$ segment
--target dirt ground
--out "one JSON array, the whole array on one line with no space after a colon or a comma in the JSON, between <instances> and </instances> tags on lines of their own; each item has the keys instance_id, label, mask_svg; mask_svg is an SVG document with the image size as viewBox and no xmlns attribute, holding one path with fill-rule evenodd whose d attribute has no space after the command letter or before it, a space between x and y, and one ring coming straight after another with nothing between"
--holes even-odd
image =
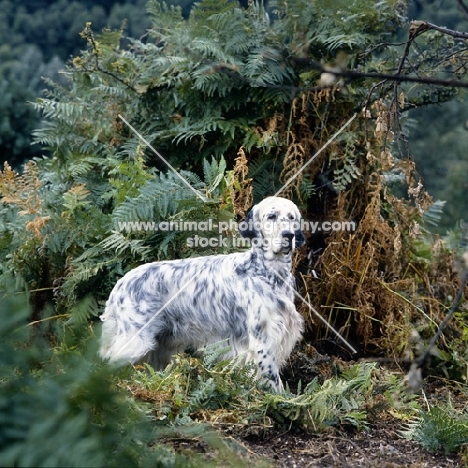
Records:
<instances>
[{"instance_id":1,"label":"dirt ground","mask_svg":"<svg viewBox=\"0 0 468 468\"><path fill-rule=\"evenodd\" d=\"M455 468L468 466L466 460L460 455L431 454L424 450L418 443L404 439L398 435L401 426L391 422L382 421L381 423L373 424L368 431L352 432L336 432L332 434L313 435L289 431L271 433L266 437L251 436L237 439L237 443L243 448L244 458L252 468L267 466L273 468L418 468ZM212 461L218 460L211 447L198 439L180 439L171 442L174 448L187 454L196 452ZM220 461L220 468L236 466Z\"/></svg>"},{"instance_id":2,"label":"dirt ground","mask_svg":"<svg viewBox=\"0 0 468 468\"><path fill-rule=\"evenodd\" d=\"M454 455L446 456L442 454L433 455L424 451L420 445L414 442L403 439L397 434L400 427L396 427L391 423L384 422L373 427L367 432L312 436L304 434L278 433L266 439L252 438L242 441L250 451L257 455L265 457L271 461L273 467L282 468L351 468L355 467L384 468L404 467L421 468L436 468L461 467L466 466L459 456Z\"/></svg>"}]
</instances>

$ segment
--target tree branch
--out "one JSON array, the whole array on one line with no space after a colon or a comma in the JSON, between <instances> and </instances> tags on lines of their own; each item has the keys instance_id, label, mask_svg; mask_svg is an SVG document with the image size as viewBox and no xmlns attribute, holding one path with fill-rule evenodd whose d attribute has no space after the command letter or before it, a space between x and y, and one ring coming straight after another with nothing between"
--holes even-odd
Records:
<instances>
[{"instance_id":1,"label":"tree branch","mask_svg":"<svg viewBox=\"0 0 468 468\"><path fill-rule=\"evenodd\" d=\"M312 60L307 60L306 63L311 67L321 72L352 80L367 78L371 79L392 81L397 82L406 82L441 86L457 88L468 88L468 82L457 80L448 80L433 78L425 78L414 76L405 76L397 74L393 74L361 72L350 70L342 70L338 68L331 68L320 64ZM276 84L268 84L257 82L243 76L238 72L222 64L213 66L212 71L223 73L233 78L237 79L255 87L262 88L276 89L294 92L320 90L334 87L336 84L324 86L304 87ZM299 61L304 63L304 59L300 58Z\"/></svg>"},{"instance_id":2,"label":"tree branch","mask_svg":"<svg viewBox=\"0 0 468 468\"><path fill-rule=\"evenodd\" d=\"M82 66L80 71L75 65L75 71L82 73L92 73L98 71L109 76L110 76L124 85L134 92L137 93L136 89L124 80L114 73L107 70L102 67L99 60L100 53L96 41L95 41L93 32L90 27L92 23L87 23L85 29L79 35L85 39L86 39L91 48L91 54L94 59L95 63L94 68L90 68Z\"/></svg>"},{"instance_id":3,"label":"tree branch","mask_svg":"<svg viewBox=\"0 0 468 468\"><path fill-rule=\"evenodd\" d=\"M464 39L468 39L468 33L459 31L453 30L430 23L426 21L415 20L410 23L410 34L420 34L425 31L432 29L455 38Z\"/></svg>"}]
</instances>

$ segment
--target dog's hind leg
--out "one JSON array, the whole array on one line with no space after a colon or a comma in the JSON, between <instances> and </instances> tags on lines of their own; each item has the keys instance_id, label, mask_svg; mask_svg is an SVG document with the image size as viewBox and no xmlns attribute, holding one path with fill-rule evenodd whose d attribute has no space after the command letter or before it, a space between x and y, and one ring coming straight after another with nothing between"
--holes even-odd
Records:
<instances>
[{"instance_id":1,"label":"dog's hind leg","mask_svg":"<svg viewBox=\"0 0 468 468\"><path fill-rule=\"evenodd\" d=\"M161 370L165 369L167 365L171 362L173 356L178 353L179 349L171 339L162 339L158 340L156 337L156 341L153 349L152 349L142 358L141 363L145 362L152 366L156 370Z\"/></svg>"}]
</instances>

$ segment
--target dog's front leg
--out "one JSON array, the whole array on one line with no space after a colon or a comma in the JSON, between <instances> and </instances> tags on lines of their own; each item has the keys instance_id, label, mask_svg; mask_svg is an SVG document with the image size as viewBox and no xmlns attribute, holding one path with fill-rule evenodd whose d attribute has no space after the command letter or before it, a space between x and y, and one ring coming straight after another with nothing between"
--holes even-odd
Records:
<instances>
[{"instance_id":1,"label":"dog's front leg","mask_svg":"<svg viewBox=\"0 0 468 468\"><path fill-rule=\"evenodd\" d=\"M250 336L250 354L257 367L257 374L259 379L264 381L268 387L275 391L279 392L283 390L283 386L279 374L279 368L276 357L272 349L269 345L267 337L263 333L259 332L259 327L257 326L253 336Z\"/></svg>"},{"instance_id":2,"label":"dog's front leg","mask_svg":"<svg viewBox=\"0 0 468 468\"><path fill-rule=\"evenodd\" d=\"M274 391L279 392L283 390L283 385L279 375L279 369L276 360L272 354L267 351L265 352L263 349L259 349L256 353L260 356L257 364L259 369L259 373L266 382L267 385Z\"/></svg>"}]
</instances>

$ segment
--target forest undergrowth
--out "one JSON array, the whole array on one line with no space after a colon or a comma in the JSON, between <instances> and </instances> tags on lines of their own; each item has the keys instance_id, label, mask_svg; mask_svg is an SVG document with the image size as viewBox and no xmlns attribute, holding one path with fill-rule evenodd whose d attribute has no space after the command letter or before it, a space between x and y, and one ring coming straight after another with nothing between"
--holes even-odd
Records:
<instances>
[{"instance_id":1,"label":"forest undergrowth","mask_svg":"<svg viewBox=\"0 0 468 468\"><path fill-rule=\"evenodd\" d=\"M350 434L371 430L379 421L391 420L402 429L400 435L417 442L428 452L465 454L468 433L466 386L468 364L467 291L422 371L425 380L417 396L410 392L404 377L414 359L420 356L449 310L460 287L466 241L461 225L443 238L430 232L439 219L444 203L432 200L406 146L412 123L407 109L455 98L457 89L422 82L411 87L390 79L397 69L400 77L413 76L413 70L443 78L450 71L457 80L465 60L464 47L447 34L408 23L402 2L346 1L340 14L321 1L279 2L276 21L272 21L261 2L243 9L234 2L205 0L193 7L189 20L182 17L180 11L153 0L147 3L152 26L144 38L129 40L130 46L121 50L122 31L95 32L89 22L80 34L86 49L71 61L64 73L70 86L49 82L49 92L33 104L45 120L34 137L49 155L28 162L20 174L6 163L0 174L0 294L2 362L0 414L5 422L0 429L0 459L10 466L197 466L201 464L245 466L252 462L239 439L290 429L310 436L348 430ZM208 349L203 359L181 354L161 373L144 367L110 368L96 358L100 314L115 282L131 268L149 261L234 252L238 234L233 228L221 232L226 244L192 249L188 240L195 234L219 236L217 231L122 230L124 223L162 223L186 221L239 222L255 202L276 193L296 202L305 220L354 223L355 231L307 232L307 244L295 253L293 271L302 300L296 306L307 322L304 338L282 373L288 386L284 392L271 393L252 377L251 369L222 359L223 344ZM209 444L208 454L180 453L166 442L186 437ZM426 393L433 378L445 382L445 402L435 402ZM371 78L376 70L392 74L387 81ZM325 321L341 334L356 353L325 325ZM175 170L170 170L150 146L166 157ZM360 76L340 76L347 70ZM125 121L142 133L143 140Z\"/></svg>"}]
</instances>

